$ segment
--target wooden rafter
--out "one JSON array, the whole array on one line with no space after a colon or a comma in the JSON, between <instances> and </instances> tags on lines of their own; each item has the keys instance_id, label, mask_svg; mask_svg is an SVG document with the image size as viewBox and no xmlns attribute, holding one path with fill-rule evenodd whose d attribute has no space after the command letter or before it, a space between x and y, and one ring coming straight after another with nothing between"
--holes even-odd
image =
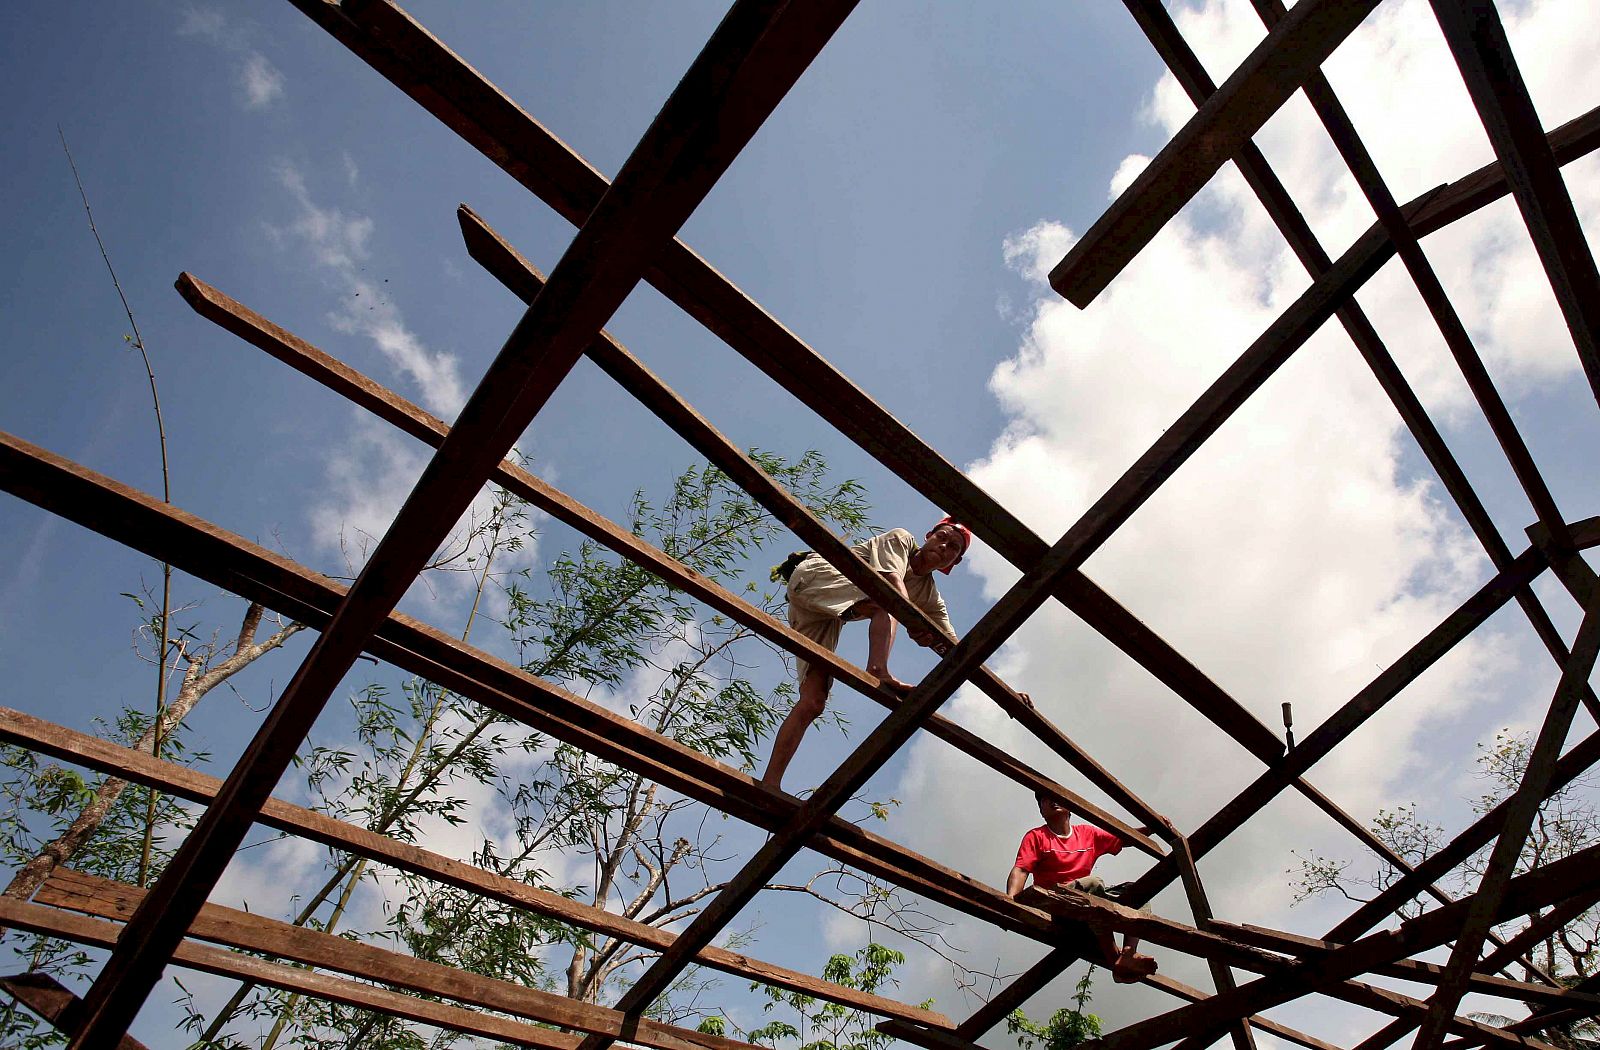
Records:
<instances>
[{"instance_id":1,"label":"wooden rafter","mask_svg":"<svg viewBox=\"0 0 1600 1050\"><path fill-rule=\"evenodd\" d=\"M251 822L338 683L478 491L602 326L642 278L649 261L682 225L853 8L853 0L823 0L804 7L742 0L726 15L557 265L547 286L516 327L347 595L239 761L222 792L184 841L118 944L85 1000L86 1024L73 1045L91 1047L126 1029L160 976L157 961L169 957L203 898L216 883Z\"/></svg>"},{"instance_id":2,"label":"wooden rafter","mask_svg":"<svg viewBox=\"0 0 1600 1050\"><path fill-rule=\"evenodd\" d=\"M897 706L901 700L880 687L875 678L684 565L510 461L503 461L490 476L490 480L535 506L802 659L829 667L829 672L886 708ZM178 290L198 313L414 437L436 448L449 432L449 426L412 403L189 274L183 274L177 283ZM934 715L924 728L1031 791L1044 791L1056 797L1076 813L1123 833L1137 846L1154 857L1164 855L1154 842L1116 817L942 716ZM599 342L610 339L602 332Z\"/></svg>"}]
</instances>

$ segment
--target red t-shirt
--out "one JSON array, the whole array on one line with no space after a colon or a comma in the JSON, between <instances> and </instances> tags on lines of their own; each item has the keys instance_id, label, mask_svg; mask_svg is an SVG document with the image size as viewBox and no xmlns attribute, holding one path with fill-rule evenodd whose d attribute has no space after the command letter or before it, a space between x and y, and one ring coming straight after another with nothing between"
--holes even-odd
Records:
<instances>
[{"instance_id":1,"label":"red t-shirt","mask_svg":"<svg viewBox=\"0 0 1600 1050\"><path fill-rule=\"evenodd\" d=\"M1056 835L1048 826L1041 826L1027 832L1020 845L1015 866L1032 874L1035 885L1048 887L1088 876L1099 856L1118 854L1124 845L1122 839L1116 835L1086 823L1075 823L1065 837Z\"/></svg>"}]
</instances>

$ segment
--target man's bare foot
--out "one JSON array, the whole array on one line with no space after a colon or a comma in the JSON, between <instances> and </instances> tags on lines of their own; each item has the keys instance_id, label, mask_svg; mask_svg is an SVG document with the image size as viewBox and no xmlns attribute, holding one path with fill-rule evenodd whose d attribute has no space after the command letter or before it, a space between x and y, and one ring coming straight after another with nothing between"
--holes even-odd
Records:
<instances>
[{"instance_id":1,"label":"man's bare foot","mask_svg":"<svg viewBox=\"0 0 1600 1050\"><path fill-rule=\"evenodd\" d=\"M1124 949L1116 958L1111 967L1114 982L1120 984L1134 983L1157 972L1157 962L1153 957L1139 953L1130 949Z\"/></svg>"}]
</instances>

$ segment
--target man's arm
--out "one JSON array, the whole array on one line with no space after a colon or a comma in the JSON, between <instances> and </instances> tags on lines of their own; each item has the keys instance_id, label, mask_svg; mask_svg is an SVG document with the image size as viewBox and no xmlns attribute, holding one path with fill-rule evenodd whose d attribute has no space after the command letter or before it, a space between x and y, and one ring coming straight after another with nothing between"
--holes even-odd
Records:
<instances>
[{"instance_id":1,"label":"man's arm","mask_svg":"<svg viewBox=\"0 0 1600 1050\"><path fill-rule=\"evenodd\" d=\"M1024 868L1014 866L1011 870L1007 879L1006 890L1007 895L1014 898L1026 887L1029 874Z\"/></svg>"}]
</instances>

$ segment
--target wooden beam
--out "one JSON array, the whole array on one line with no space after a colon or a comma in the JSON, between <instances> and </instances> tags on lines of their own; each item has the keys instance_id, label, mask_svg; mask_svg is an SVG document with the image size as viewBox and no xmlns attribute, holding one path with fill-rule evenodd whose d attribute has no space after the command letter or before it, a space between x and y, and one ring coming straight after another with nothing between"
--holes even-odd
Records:
<instances>
[{"instance_id":1,"label":"wooden beam","mask_svg":"<svg viewBox=\"0 0 1600 1050\"><path fill-rule=\"evenodd\" d=\"M1565 519L1460 318L1409 225L1401 219L1398 204L1326 79L1319 72L1307 80L1305 93L1375 213L1396 247L1400 258L1417 289L1539 519L1552 528L1562 530ZM1254 6L1269 29L1287 15L1280 0L1254 0Z\"/></svg>"},{"instance_id":2,"label":"wooden beam","mask_svg":"<svg viewBox=\"0 0 1600 1050\"><path fill-rule=\"evenodd\" d=\"M216 883L256 814L335 688L488 477L607 320L639 283L651 258L667 244L853 8L854 0L823 0L805 5L739 0L723 19L563 255L545 289L515 328L337 611L263 723L219 796L179 847L85 999L87 1022L74 1047L103 1045L130 1025L202 899Z\"/></svg>"},{"instance_id":3,"label":"wooden beam","mask_svg":"<svg viewBox=\"0 0 1600 1050\"><path fill-rule=\"evenodd\" d=\"M594 362L689 444L725 472L753 498L883 608L908 625L938 635L938 630L923 612L904 598L810 511L764 473L757 464L608 333L602 333L587 351ZM1155 811L986 667L979 665L971 680L1022 726L1145 825L1160 825ZM537 269L469 208L463 205L457 214L470 255L512 292L528 302L537 295L544 279ZM1164 856L1154 841L1122 821L1108 827L1153 856Z\"/></svg>"},{"instance_id":4,"label":"wooden beam","mask_svg":"<svg viewBox=\"0 0 1600 1050\"><path fill-rule=\"evenodd\" d=\"M1249 140L1377 5L1376 0L1304 0L1262 41L1077 242L1050 274L1050 284L1059 294L1081 308L1086 307Z\"/></svg>"},{"instance_id":5,"label":"wooden beam","mask_svg":"<svg viewBox=\"0 0 1600 1050\"><path fill-rule=\"evenodd\" d=\"M1316 957L1288 963L1280 972L1245 984L1233 992L1147 1019L1083 1045L1088 1050L1142 1050L1209 1028L1216 1028L1237 1017L1264 1010L1313 991L1320 991L1393 960L1412 956L1454 939L1474 899L1469 897L1406 921L1397 929L1373 934ZM1594 865L1600 862L1600 846L1595 846L1511 880L1496 914L1502 918L1523 914L1565 899L1591 883Z\"/></svg>"},{"instance_id":6,"label":"wooden beam","mask_svg":"<svg viewBox=\"0 0 1600 1050\"><path fill-rule=\"evenodd\" d=\"M1588 608L1575 640L1571 656L1531 752L1521 780L1515 792L1506 801L1501 830L1461 928L1414 1046L1419 1050L1433 1050L1442 1041L1448 1022L1466 991L1485 940L1498 915L1501 902L1519 862L1538 811L1555 776L1562 747L1579 705L1580 686L1590 678L1600 651L1600 596Z\"/></svg>"},{"instance_id":7,"label":"wooden beam","mask_svg":"<svg viewBox=\"0 0 1600 1050\"><path fill-rule=\"evenodd\" d=\"M878 685L876 678L691 569L510 461L502 461L490 476L490 480L673 585L793 654L822 667L880 705L893 709L902 701ZM187 273L178 278L178 292L199 314L390 423L437 449L451 428L414 404ZM1032 792L1043 791L1061 801L1069 810L1121 835L1152 857L1165 855L1154 841L1116 817L940 714L932 716L925 729ZM757 475L808 520L812 518L740 452L732 451L750 474ZM628 352L602 331L595 342L625 356ZM1077 752L1094 768L1099 768L1088 755ZM870 573L875 585L884 583L877 573ZM464 228L470 210L462 205ZM993 687L1006 688L994 678Z\"/></svg>"},{"instance_id":8,"label":"wooden beam","mask_svg":"<svg viewBox=\"0 0 1600 1050\"><path fill-rule=\"evenodd\" d=\"M1254 1027L1311 1050L1342 1050L1338 1046L1299 1030L1259 1015L1250 1015L1247 1020ZM1203 991L1158 973L1145 979L1144 983L1192 1003L1201 1002L1212 997Z\"/></svg>"},{"instance_id":9,"label":"wooden beam","mask_svg":"<svg viewBox=\"0 0 1600 1050\"><path fill-rule=\"evenodd\" d=\"M1546 566L1541 552L1531 547L1516 559L1511 570L1500 572L1290 751L1278 764L1263 773L1189 837L1196 856L1203 856L1279 794L1293 779L1310 768L1502 606ZM1149 899L1176 875L1170 862L1162 862L1138 880L1134 899Z\"/></svg>"},{"instance_id":10,"label":"wooden beam","mask_svg":"<svg viewBox=\"0 0 1600 1050\"><path fill-rule=\"evenodd\" d=\"M731 348L929 500L970 525L975 534L1023 572L1031 570L1049 548L1043 540L789 330L679 240L658 256L646 279ZM357 13L320 0L290 0L310 18L569 221L580 225L607 188L602 175L398 7L388 5ZM1278 736L1082 573L1074 571L1059 582L1057 599L1263 762L1271 762L1283 749Z\"/></svg>"},{"instance_id":11,"label":"wooden beam","mask_svg":"<svg viewBox=\"0 0 1600 1050\"><path fill-rule=\"evenodd\" d=\"M1330 930L1327 939L1338 942L1349 941L1369 931L1418 892L1422 883L1440 878L1495 838L1504 823L1506 813L1504 801L1484 814L1469 827L1418 865L1413 872L1399 879ZM1600 762L1600 732L1594 732L1578 743L1558 763L1550 789L1559 790Z\"/></svg>"},{"instance_id":12,"label":"wooden beam","mask_svg":"<svg viewBox=\"0 0 1600 1050\"><path fill-rule=\"evenodd\" d=\"M1600 275L1560 171L1559 164L1544 135L1536 111L1493 4L1479 0L1432 0L1434 12L1497 156L1508 175L1511 190L1556 296L1596 400L1600 400Z\"/></svg>"},{"instance_id":13,"label":"wooden beam","mask_svg":"<svg viewBox=\"0 0 1600 1050\"><path fill-rule=\"evenodd\" d=\"M1145 915L1124 906L1063 887L1040 890L1034 886L1019 898L1064 918L1134 936L1175 949L1277 978L1288 974L1292 962L1229 937L1197 929L1161 917ZM1353 974L1325 983L1319 990L1359 1006L1392 1014L1421 1018L1427 1014L1425 1002L1349 979ZM1471 1018L1451 1018L1452 1030L1479 1036L1507 1046L1526 1046L1522 1041ZM1221 1034L1221 1030L1236 1018L1225 1018L1212 1024L1196 1025L1181 1032L1184 1041L1203 1046ZM1235 993L1230 989L1207 1001L1212 1002Z\"/></svg>"},{"instance_id":14,"label":"wooden beam","mask_svg":"<svg viewBox=\"0 0 1600 1050\"><path fill-rule=\"evenodd\" d=\"M881 705L892 709L901 699L880 688L877 679L676 560L510 461L502 461L489 476L491 482L522 498L566 524L800 658L827 667L830 673ZM178 291L200 315L414 437L437 448L450 430L446 424L392 391L275 324L187 272L177 280ZM1154 842L1116 817L948 719L935 714L926 725L928 731L1033 792L1042 791L1055 797L1074 813L1117 832L1154 857L1164 855ZM598 342L610 342L610 336L602 332Z\"/></svg>"},{"instance_id":15,"label":"wooden beam","mask_svg":"<svg viewBox=\"0 0 1600 1050\"><path fill-rule=\"evenodd\" d=\"M582 1038L568 1032L396 992L380 987L299 967L269 962L253 956L185 939L174 953L172 963L186 968L269 987L469 1034L542 1050L576 1050ZM58 910L51 907L0 897L0 919L5 925L93 946L112 948L123 930L118 924Z\"/></svg>"},{"instance_id":16,"label":"wooden beam","mask_svg":"<svg viewBox=\"0 0 1600 1050\"><path fill-rule=\"evenodd\" d=\"M795 799L699 753L403 615L391 614L368 646L368 652L512 718L731 815L769 830L787 826L801 806ZM328 621L345 591L321 576L168 505L8 435L0 434L0 488L190 573L316 628ZM810 848L927 898L1011 931L1048 941L1052 927L1044 916L1018 906L1000 891L836 817L828 820Z\"/></svg>"},{"instance_id":17,"label":"wooden beam","mask_svg":"<svg viewBox=\"0 0 1600 1050\"><path fill-rule=\"evenodd\" d=\"M352 825L313 810L270 798L260 813L260 824L359 856L583 929L659 950L672 944L673 933L617 914ZM129 780L205 805L210 805L222 783L215 777L6 708L0 708L0 740L110 775ZM841 985L710 945L695 959L701 965L852 1008L933 1028L953 1029L953 1022L943 1014Z\"/></svg>"},{"instance_id":18,"label":"wooden beam","mask_svg":"<svg viewBox=\"0 0 1600 1050\"><path fill-rule=\"evenodd\" d=\"M1576 993L1564 988L1497 977L1485 972L1474 972L1470 978L1470 991L1530 1003L1563 1006L1600 1005L1600 997ZM1308 937L1253 924L1237 924L1220 921L1215 924L1217 930L1240 942L1299 957L1332 950L1342 946L1337 942ZM1399 959L1373 967L1372 973L1418 983L1438 986L1444 973L1443 966L1414 959Z\"/></svg>"},{"instance_id":19,"label":"wooden beam","mask_svg":"<svg viewBox=\"0 0 1600 1050\"><path fill-rule=\"evenodd\" d=\"M33 971L0 978L0 989L66 1036L74 1036L81 1028L81 998L46 972ZM118 1050L147 1050L146 1045L129 1035L123 1035L116 1045Z\"/></svg>"},{"instance_id":20,"label":"wooden beam","mask_svg":"<svg viewBox=\"0 0 1600 1050\"><path fill-rule=\"evenodd\" d=\"M398 988L582 1032L625 1035L629 1041L659 1050L754 1050L755 1044L687 1029L647 1018L627 1019L613 1009L511 982L500 980L331 934L208 903L201 907L187 935L240 950L256 952ZM116 921L129 920L149 892L138 887L92 876L66 868L57 868L35 895L36 903Z\"/></svg>"},{"instance_id":21,"label":"wooden beam","mask_svg":"<svg viewBox=\"0 0 1600 1050\"><path fill-rule=\"evenodd\" d=\"M1186 839L1179 837L1174 844L1173 857L1178 865L1181 881L1197 928L1210 931L1215 923L1214 915L1194 858ZM1224 961L1208 957L1207 964L1217 992L1233 991L1237 986L1232 971ZM1228 1027L1230 1037L1236 1050L1255 1050L1256 1044L1248 1020L1241 1019Z\"/></svg>"}]
</instances>

